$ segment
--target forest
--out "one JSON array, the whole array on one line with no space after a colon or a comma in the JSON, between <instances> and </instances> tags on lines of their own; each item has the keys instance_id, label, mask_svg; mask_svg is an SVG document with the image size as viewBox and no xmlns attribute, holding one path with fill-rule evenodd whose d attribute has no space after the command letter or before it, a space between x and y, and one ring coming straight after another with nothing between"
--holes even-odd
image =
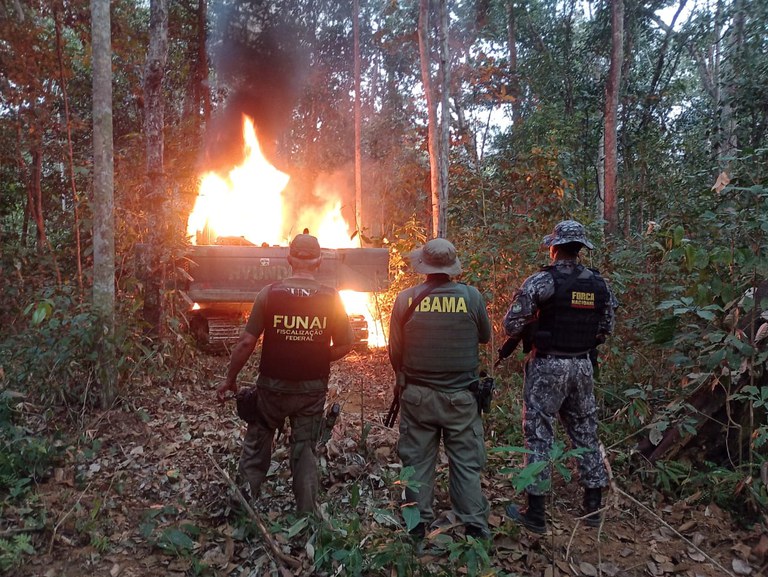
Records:
<instances>
[{"instance_id":1,"label":"forest","mask_svg":"<svg viewBox=\"0 0 768 577\"><path fill-rule=\"evenodd\" d=\"M762 576L768 570L768 2L740 0L198 0L0 0L0 359L0 574L20 576L400 576ZM398 291L424 281L409 268L408 253L435 236L453 241L464 269L459 280L478 288L486 299L494 337L481 351L483 367L496 382L496 392L483 422L488 459L482 485L491 506L491 542L463 537L449 502L447 460L438 461L435 508L441 513L426 550L418 552L406 533L412 522L402 495L410 476L397 457L398 428L384 425L395 381L386 350L389 316ZM331 265L330 280L344 286L347 311L365 338L332 369L327 403L339 402L342 412L318 448L322 488L319 518L296 515L288 465L288 433L277 436L265 495L248 505L234 481L244 426L231 403L216 403L233 345L253 301L222 298L248 282L278 279L288 241L305 229L318 237ZM520 501L533 472L524 466L522 407L523 351L499 361L504 315L523 280L550 261L541 239L566 218L584 223L595 250L582 252L584 264L599 269L619 301L615 331L599 349L599 435L610 477L601 527L588 529L579 518L578 455L560 426L550 460L553 482L547 499L550 533L535 536L505 517L505 504ZM259 349L238 379L242 387L256 382ZM235 256L259 255L243 265Z\"/></svg>"}]
</instances>

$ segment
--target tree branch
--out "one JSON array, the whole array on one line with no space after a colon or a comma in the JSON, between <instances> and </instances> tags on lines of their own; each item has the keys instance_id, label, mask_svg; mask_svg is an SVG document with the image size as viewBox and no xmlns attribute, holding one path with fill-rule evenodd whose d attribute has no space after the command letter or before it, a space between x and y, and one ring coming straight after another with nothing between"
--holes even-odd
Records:
<instances>
[{"instance_id":1,"label":"tree branch","mask_svg":"<svg viewBox=\"0 0 768 577\"><path fill-rule=\"evenodd\" d=\"M274 541L271 537L262 519L251 506L238 487L230 477L216 462L210 454L207 455L215 468L226 481L236 497L251 518L255 523L264 541L273 555L281 564L286 565L292 569L297 569L301 568L302 564L299 560L280 551Z\"/></svg>"}]
</instances>

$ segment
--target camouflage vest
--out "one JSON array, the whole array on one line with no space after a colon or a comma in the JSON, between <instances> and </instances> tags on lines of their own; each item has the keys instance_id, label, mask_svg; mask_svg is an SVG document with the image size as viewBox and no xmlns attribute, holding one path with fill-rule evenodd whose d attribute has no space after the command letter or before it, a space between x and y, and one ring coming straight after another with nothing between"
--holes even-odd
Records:
<instances>
[{"instance_id":1,"label":"camouflage vest","mask_svg":"<svg viewBox=\"0 0 768 577\"><path fill-rule=\"evenodd\" d=\"M403 330L404 339L403 350L403 368L417 371L432 372L463 372L475 370L479 366L478 339L478 330L476 322L471 315L470 291L466 285L454 283L453 286L445 285L438 287L418 304Z\"/></svg>"},{"instance_id":2,"label":"camouflage vest","mask_svg":"<svg viewBox=\"0 0 768 577\"><path fill-rule=\"evenodd\" d=\"M264 333L260 365L260 372L268 377L295 381L328 378L330 370L330 362L331 322L333 321L335 290L320 285L317 289L304 289L284 286L282 282L270 286L267 298L264 317Z\"/></svg>"}]
</instances>

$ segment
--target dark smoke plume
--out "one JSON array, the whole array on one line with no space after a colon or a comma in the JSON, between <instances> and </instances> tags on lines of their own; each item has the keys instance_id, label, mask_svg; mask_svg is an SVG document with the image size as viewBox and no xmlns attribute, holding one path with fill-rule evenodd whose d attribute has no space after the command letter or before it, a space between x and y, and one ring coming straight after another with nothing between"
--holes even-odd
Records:
<instances>
[{"instance_id":1,"label":"dark smoke plume","mask_svg":"<svg viewBox=\"0 0 768 577\"><path fill-rule=\"evenodd\" d=\"M274 163L274 144L287 126L307 75L308 65L302 30L298 23L290 20L290 14L295 13L285 6L288 2L273 3L266 0L238 0L221 14L214 37L213 56L218 85L226 91L226 105L213 119L206 137L203 164L206 170L227 169L243 161L242 132L242 114L253 118L264 155Z\"/></svg>"}]
</instances>

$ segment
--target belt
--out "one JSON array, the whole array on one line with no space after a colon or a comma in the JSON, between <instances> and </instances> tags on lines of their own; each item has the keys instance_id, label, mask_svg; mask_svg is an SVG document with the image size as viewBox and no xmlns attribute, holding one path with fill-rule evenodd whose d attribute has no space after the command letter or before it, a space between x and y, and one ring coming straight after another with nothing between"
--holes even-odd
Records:
<instances>
[{"instance_id":1,"label":"belt","mask_svg":"<svg viewBox=\"0 0 768 577\"><path fill-rule=\"evenodd\" d=\"M542 353L537 351L534 355L536 358L553 359L589 359L589 353L568 354Z\"/></svg>"},{"instance_id":2,"label":"belt","mask_svg":"<svg viewBox=\"0 0 768 577\"><path fill-rule=\"evenodd\" d=\"M465 390L463 389L453 389L447 390L439 385L426 381L418 379L419 378L406 377L406 386L416 386L428 388L439 391L450 392L457 390ZM469 385L466 390L473 391L472 386L477 387L479 381L475 381Z\"/></svg>"},{"instance_id":3,"label":"belt","mask_svg":"<svg viewBox=\"0 0 768 577\"><path fill-rule=\"evenodd\" d=\"M424 381L417 378L409 377L405 377L406 386L411 385L424 387L431 388L436 388L436 385L427 381Z\"/></svg>"}]
</instances>

